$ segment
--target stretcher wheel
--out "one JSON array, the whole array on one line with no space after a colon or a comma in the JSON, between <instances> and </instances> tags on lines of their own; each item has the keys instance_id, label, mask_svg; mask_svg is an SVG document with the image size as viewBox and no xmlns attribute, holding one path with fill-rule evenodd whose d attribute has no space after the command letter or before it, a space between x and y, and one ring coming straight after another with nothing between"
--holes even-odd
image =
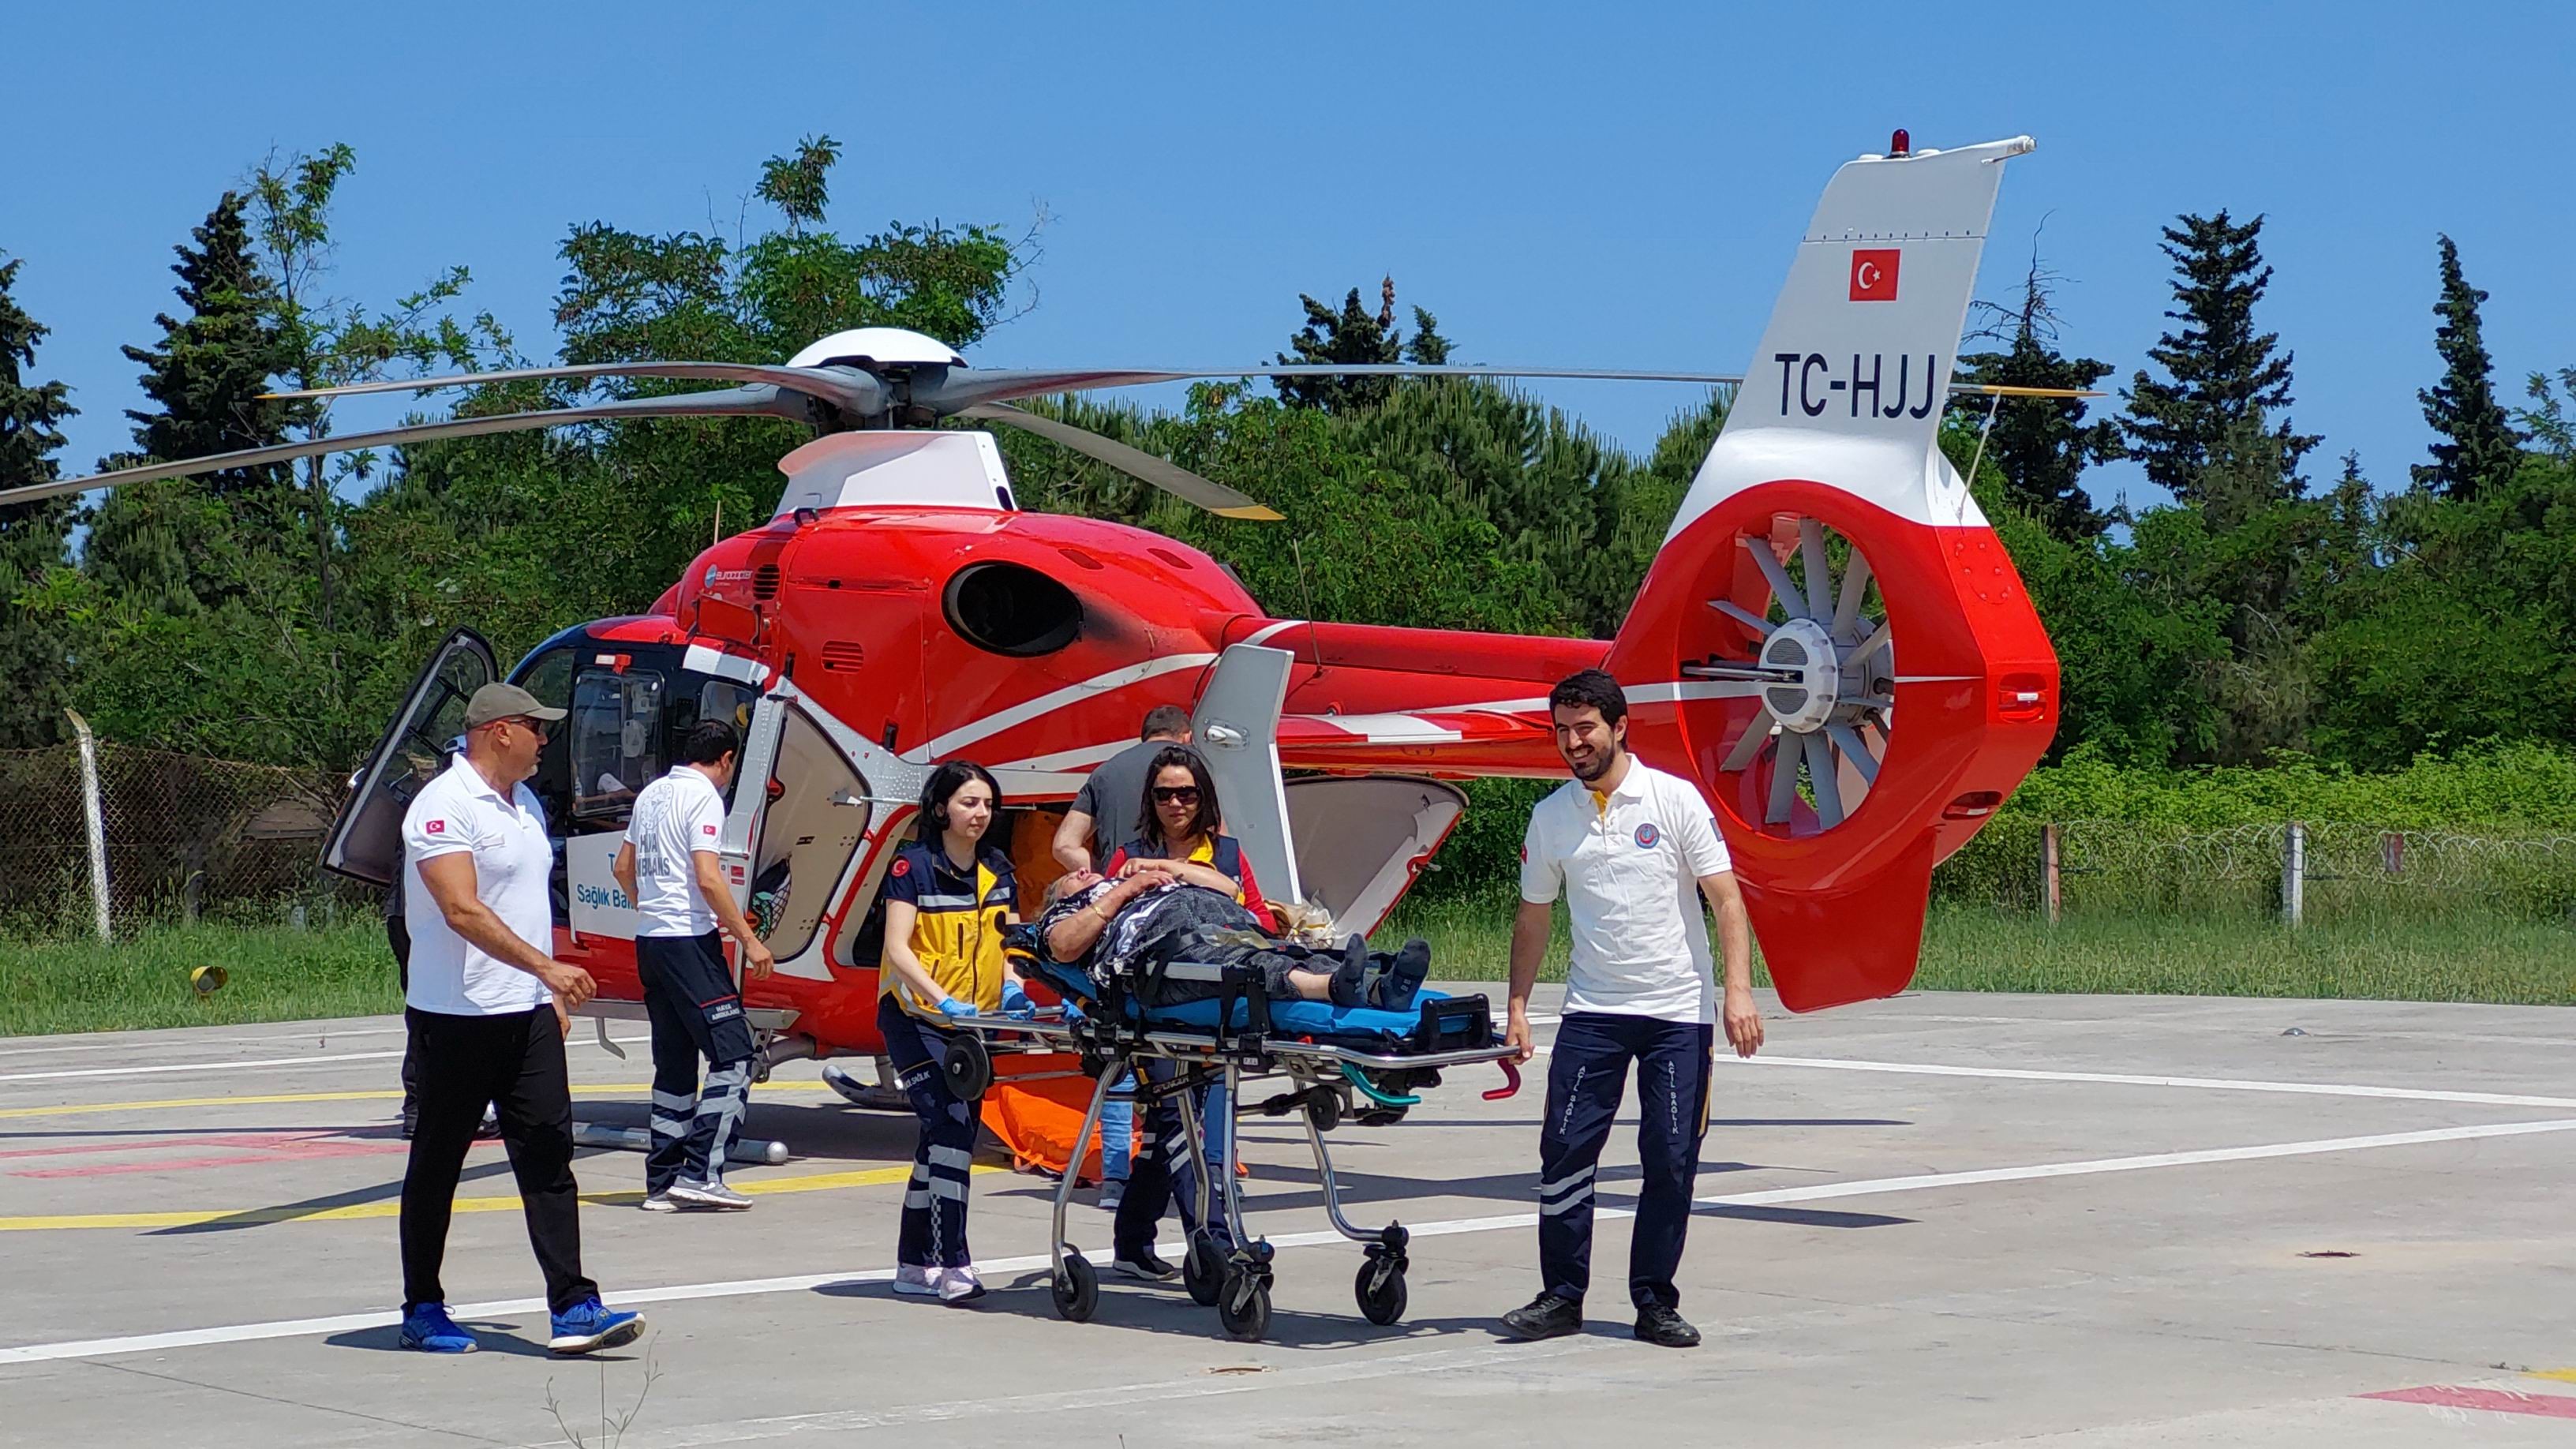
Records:
<instances>
[{"instance_id":1,"label":"stretcher wheel","mask_svg":"<svg viewBox=\"0 0 2576 1449\"><path fill-rule=\"evenodd\" d=\"M1401 1319L1408 1305L1408 1291L1403 1268L1373 1258L1361 1266L1355 1281L1355 1296L1361 1312L1368 1321L1378 1326L1391 1326Z\"/></svg>"},{"instance_id":2,"label":"stretcher wheel","mask_svg":"<svg viewBox=\"0 0 2576 1449\"><path fill-rule=\"evenodd\" d=\"M1269 1285L1263 1276L1243 1269L1236 1269L1228 1274L1219 1294L1217 1306L1221 1324L1229 1336L1240 1341L1257 1341L1265 1336L1271 1316Z\"/></svg>"},{"instance_id":3,"label":"stretcher wheel","mask_svg":"<svg viewBox=\"0 0 2576 1449\"><path fill-rule=\"evenodd\" d=\"M1068 1255L1052 1277L1050 1294L1058 1314L1070 1322L1087 1322L1094 1316L1099 1301L1099 1282L1097 1272L1084 1257L1077 1253Z\"/></svg>"},{"instance_id":4,"label":"stretcher wheel","mask_svg":"<svg viewBox=\"0 0 2576 1449\"><path fill-rule=\"evenodd\" d=\"M1183 1283L1193 1301L1202 1306L1216 1306L1226 1273L1224 1260L1211 1235L1202 1230L1191 1234L1183 1257L1182 1270Z\"/></svg>"},{"instance_id":5,"label":"stretcher wheel","mask_svg":"<svg viewBox=\"0 0 2576 1449\"><path fill-rule=\"evenodd\" d=\"M941 1067L950 1091L959 1101L978 1102L992 1083L993 1075L990 1054L981 1036L969 1031L953 1036L942 1056Z\"/></svg>"}]
</instances>

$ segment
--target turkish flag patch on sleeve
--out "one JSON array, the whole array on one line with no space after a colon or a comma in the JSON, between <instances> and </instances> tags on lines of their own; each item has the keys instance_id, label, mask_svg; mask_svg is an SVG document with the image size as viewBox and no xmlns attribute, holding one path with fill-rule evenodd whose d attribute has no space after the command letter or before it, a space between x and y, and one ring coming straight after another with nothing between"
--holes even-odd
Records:
<instances>
[{"instance_id":1,"label":"turkish flag patch on sleeve","mask_svg":"<svg viewBox=\"0 0 2576 1449\"><path fill-rule=\"evenodd\" d=\"M426 835L444 835L446 828L446 822L442 819L434 819L427 822L424 828Z\"/></svg>"},{"instance_id":2,"label":"turkish flag patch on sleeve","mask_svg":"<svg viewBox=\"0 0 2576 1449\"><path fill-rule=\"evenodd\" d=\"M702 824L702 834L709 836L714 836L718 834L718 828L713 824Z\"/></svg>"},{"instance_id":3,"label":"turkish flag patch on sleeve","mask_svg":"<svg viewBox=\"0 0 2576 1449\"><path fill-rule=\"evenodd\" d=\"M1852 255L1849 294L1850 301L1892 301L1897 300L1901 249L1856 249Z\"/></svg>"}]
</instances>

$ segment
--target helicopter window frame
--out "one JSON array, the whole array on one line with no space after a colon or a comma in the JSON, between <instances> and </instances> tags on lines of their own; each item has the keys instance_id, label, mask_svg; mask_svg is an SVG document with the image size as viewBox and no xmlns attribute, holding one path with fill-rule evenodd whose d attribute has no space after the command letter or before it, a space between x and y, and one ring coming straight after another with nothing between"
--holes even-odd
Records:
<instances>
[{"instance_id":1,"label":"helicopter window frame","mask_svg":"<svg viewBox=\"0 0 2576 1449\"><path fill-rule=\"evenodd\" d=\"M1086 616L1081 596L1058 578L1030 565L1000 558L970 562L951 575L941 593L944 620L961 639L987 652L1011 658L1033 658L1059 652L1079 639Z\"/></svg>"},{"instance_id":2,"label":"helicopter window frame","mask_svg":"<svg viewBox=\"0 0 2576 1449\"><path fill-rule=\"evenodd\" d=\"M666 771L668 751L666 720L670 681L660 669L630 667L622 671L606 665L592 664L575 671L564 730L570 741L571 820L584 824L609 825L624 823L641 788ZM599 715L613 707L616 733L601 735ZM604 705L591 693L605 684L613 693L612 703ZM601 790L596 783L601 777L615 780L616 790ZM603 739L612 749L604 759L595 752ZM643 708L638 709L639 694L650 697ZM595 763L609 766L594 772Z\"/></svg>"}]
</instances>

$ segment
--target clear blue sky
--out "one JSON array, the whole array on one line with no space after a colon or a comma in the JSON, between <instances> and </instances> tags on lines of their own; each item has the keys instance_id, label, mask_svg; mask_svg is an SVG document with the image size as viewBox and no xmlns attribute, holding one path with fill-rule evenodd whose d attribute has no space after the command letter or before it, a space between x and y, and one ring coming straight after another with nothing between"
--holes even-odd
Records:
<instances>
[{"instance_id":1,"label":"clear blue sky","mask_svg":"<svg viewBox=\"0 0 2576 1449\"><path fill-rule=\"evenodd\" d=\"M124 444L135 369L117 353L171 303L170 248L263 152L349 141L361 159L340 207L341 293L382 302L456 262L531 353L550 356L556 244L576 220L655 230L734 225L761 159L816 131L846 143L832 221L853 232L893 219L1046 223L1031 310L969 355L983 365L1201 365L1267 358L1297 321L1294 298L1397 277L1402 302L1429 305L1469 361L1742 370L1805 219L1832 167L1906 125L1921 146L2034 134L2041 148L2008 172L1981 292L2009 295L2044 216L2046 260L2066 276L2067 346L2132 370L2161 330L2169 293L2156 228L2179 210L2262 212L2277 278L2259 319L2296 352L2296 422L2327 437L2311 475L2351 448L2382 488L2400 484L2428 440L2414 391L2431 380L2436 231L2460 242L2509 401L2528 370L2576 364L2567 78L2576 13L2561 5L2055 6L1381 5L559 6L460 2L437 7L29 5L8 22L9 181L0 191L0 249L23 259L21 303L53 331L38 366L76 389L71 469ZM1641 451L1689 390L1641 385L1550 385L1544 395ZM2098 494L2137 485L2116 467L2095 477Z\"/></svg>"}]
</instances>

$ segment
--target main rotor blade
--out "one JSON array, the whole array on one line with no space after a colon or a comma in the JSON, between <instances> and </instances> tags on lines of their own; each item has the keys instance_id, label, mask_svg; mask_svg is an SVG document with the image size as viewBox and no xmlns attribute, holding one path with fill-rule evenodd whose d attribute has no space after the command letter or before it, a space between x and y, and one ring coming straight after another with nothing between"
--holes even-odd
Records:
<instances>
[{"instance_id":1,"label":"main rotor blade","mask_svg":"<svg viewBox=\"0 0 2576 1449\"><path fill-rule=\"evenodd\" d=\"M102 487L192 476L295 459L313 455L553 427L581 422L653 417L766 415L810 423L812 406L806 398L783 396L776 387L758 386L663 397L618 400L589 406L458 419L309 440L162 463L151 463L84 477L0 490L0 506L80 493Z\"/></svg>"},{"instance_id":2,"label":"main rotor blade","mask_svg":"<svg viewBox=\"0 0 2576 1449\"><path fill-rule=\"evenodd\" d=\"M329 398L392 392L412 392L522 380L615 377L647 377L718 380L746 384L767 384L819 398L859 416L873 416L885 410L886 392L879 380L855 369L805 368L772 365L682 361L649 361L541 367L491 371L428 378L378 381L263 395L282 400Z\"/></svg>"},{"instance_id":3,"label":"main rotor blade","mask_svg":"<svg viewBox=\"0 0 2576 1449\"><path fill-rule=\"evenodd\" d=\"M910 401L950 416L976 405L1050 394L1179 381L1247 377L1519 377L1584 380L1685 382L1713 385L1742 383L1742 376L1688 372L1465 365L1353 364L1257 364L1249 366L1206 369L950 369L943 378L915 380Z\"/></svg>"},{"instance_id":4,"label":"main rotor blade","mask_svg":"<svg viewBox=\"0 0 2576 1449\"><path fill-rule=\"evenodd\" d=\"M1069 423L1000 403L987 403L965 409L959 416L1017 427L1092 458L1221 517L1253 521L1282 521L1284 516L1246 494L1207 479L1158 456Z\"/></svg>"}]
</instances>

